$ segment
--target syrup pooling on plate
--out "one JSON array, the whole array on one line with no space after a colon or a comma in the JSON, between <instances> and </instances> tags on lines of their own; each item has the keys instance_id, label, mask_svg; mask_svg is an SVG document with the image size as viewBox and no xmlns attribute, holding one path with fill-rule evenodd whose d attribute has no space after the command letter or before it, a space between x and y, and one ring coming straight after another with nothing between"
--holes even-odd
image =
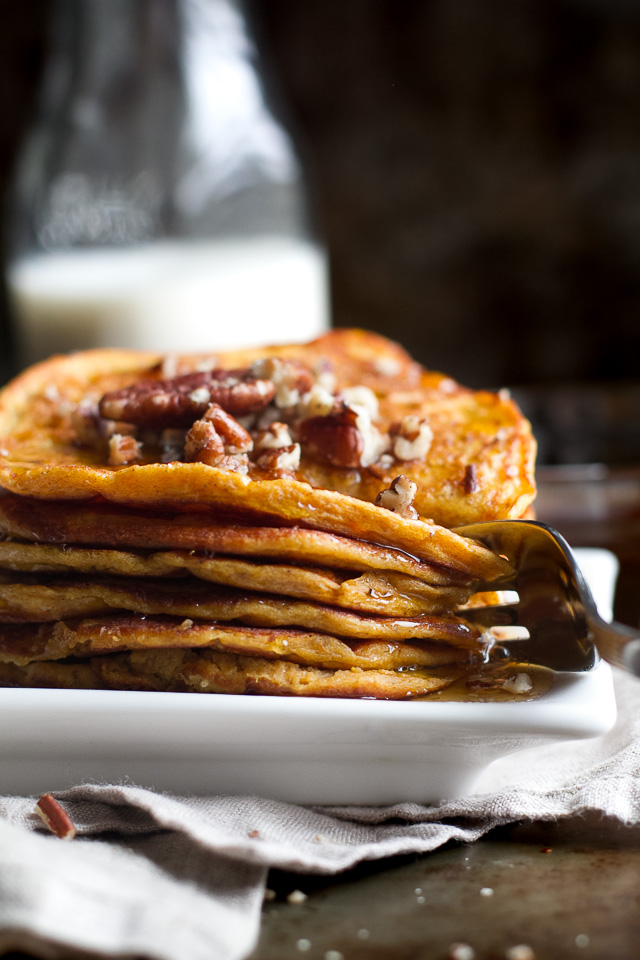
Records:
<instances>
[{"instance_id":1,"label":"syrup pooling on plate","mask_svg":"<svg viewBox=\"0 0 640 960\"><path fill-rule=\"evenodd\" d=\"M539 699L552 689L555 675L553 671L545 667L528 663L520 663L516 657L508 661L494 661L472 670L442 690L418 699L429 700L484 703L517 702Z\"/></svg>"},{"instance_id":2,"label":"syrup pooling on plate","mask_svg":"<svg viewBox=\"0 0 640 960\"><path fill-rule=\"evenodd\" d=\"M496 584L512 572L509 563L479 543L448 529L469 520L520 516L534 496L532 466L535 447L528 424L507 395L467 390L446 376L422 369L397 345L364 331L336 331L309 344L181 357L99 350L51 360L24 373L0 394L0 481L9 491L0 502L0 598L0 646L3 683L212 692L411 699L471 678L492 643L467 606L474 583Z\"/></svg>"}]
</instances>

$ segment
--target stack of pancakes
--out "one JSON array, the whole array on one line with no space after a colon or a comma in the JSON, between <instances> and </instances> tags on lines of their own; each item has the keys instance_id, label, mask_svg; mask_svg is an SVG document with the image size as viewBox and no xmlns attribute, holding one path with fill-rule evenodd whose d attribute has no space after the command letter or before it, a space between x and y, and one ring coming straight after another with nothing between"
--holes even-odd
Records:
<instances>
[{"instance_id":1,"label":"stack of pancakes","mask_svg":"<svg viewBox=\"0 0 640 960\"><path fill-rule=\"evenodd\" d=\"M93 351L53 359L24 372L0 396L0 684L12 685L403 699L428 695L460 680L486 655L486 638L465 617L464 607L477 584L498 584L510 571L506 560L449 529L465 522L522 516L533 498L534 443L527 423L507 395L468 391L447 377L423 370L398 345L363 331L336 331L312 343L207 356L162 357L130 351Z\"/></svg>"}]
</instances>

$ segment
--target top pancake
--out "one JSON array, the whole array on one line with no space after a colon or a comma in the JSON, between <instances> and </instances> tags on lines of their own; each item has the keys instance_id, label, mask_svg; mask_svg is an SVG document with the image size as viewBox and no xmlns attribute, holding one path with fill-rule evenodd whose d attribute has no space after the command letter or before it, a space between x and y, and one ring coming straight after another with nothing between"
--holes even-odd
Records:
<instances>
[{"instance_id":1,"label":"top pancake","mask_svg":"<svg viewBox=\"0 0 640 960\"><path fill-rule=\"evenodd\" d=\"M109 466L103 450L80 445L70 413L82 402L97 402L109 391L160 378L158 354L105 349L54 358L24 372L0 393L0 484L16 493L42 499L91 499L98 495L117 503L163 509L191 503L230 512L255 522L296 524L396 547L429 562L468 567L479 576L498 575L506 569L497 560L490 563L483 548L442 529L474 521L521 517L534 497L533 466L535 447L528 424L512 401L503 395L467 390L441 374L425 371L398 346L378 336L360 331L335 331L309 344L239 351L217 355L215 366L224 369L245 368L258 358L271 357L301 362L311 369L328 363L336 376L338 393L346 388L368 387L379 400L378 428L384 432L410 415L427 421L434 436L426 456L365 467L336 467L303 441L300 465L286 476L247 475L199 462L155 462L153 451L145 451L140 465ZM411 520L371 503L400 473L418 484L414 505L423 520ZM179 373L197 369L204 358L179 358Z\"/></svg>"}]
</instances>

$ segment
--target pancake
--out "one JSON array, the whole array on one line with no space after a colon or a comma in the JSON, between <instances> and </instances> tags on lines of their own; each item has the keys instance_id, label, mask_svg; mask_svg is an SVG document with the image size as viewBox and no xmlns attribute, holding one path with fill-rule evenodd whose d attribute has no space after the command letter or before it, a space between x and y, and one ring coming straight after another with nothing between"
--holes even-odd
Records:
<instances>
[{"instance_id":1,"label":"pancake","mask_svg":"<svg viewBox=\"0 0 640 960\"><path fill-rule=\"evenodd\" d=\"M88 499L98 495L115 502L165 509L188 503L241 512L245 519L296 524L398 548L424 561L462 569L479 578L499 575L507 566L489 551L444 529L472 521L522 516L534 497L533 462L535 447L527 422L506 395L469 391L443 375L422 370L398 345L364 331L335 331L310 344L220 354L206 387L196 387L188 397L217 396L215 378L228 371L228 382L253 393L254 407L262 391L265 410L286 421L297 438L297 461L290 449L285 469L266 469L263 455L248 461L240 445L214 463L197 461L199 454L161 463L161 451L144 440L145 427L174 429L176 411L183 413L180 377L162 381L159 355L122 351L93 351L53 359L28 370L0 394L0 484L18 494L47 499ZM307 372L329 364L336 382L331 395L335 408L318 415L298 412L297 373L286 387L294 401L271 399L275 375L250 366L261 358L306 365ZM141 446L134 465L110 465L104 442L87 443L73 415L100 402L102 412L120 410L134 422ZM374 505L373 501L401 474L417 485L412 514ZM166 420L148 420L149 405L118 403L114 399L122 389L141 397L162 388L159 405ZM377 408L368 421L362 407L363 389ZM365 451L384 437L389 453L365 455ZM203 358L180 358L181 369L196 371ZM194 400L193 419L204 415Z\"/></svg>"},{"instance_id":2,"label":"pancake","mask_svg":"<svg viewBox=\"0 0 640 960\"><path fill-rule=\"evenodd\" d=\"M113 576L168 578L190 575L216 584L311 600L370 613L394 616L411 616L450 610L466 601L471 590L467 587L435 587L401 574L368 573L357 577L336 573L328 569L250 561L227 557L209 557L185 551L173 551L136 553L117 550L75 547L12 541L0 541L0 577L4 571L57 574L74 573Z\"/></svg>"},{"instance_id":3,"label":"pancake","mask_svg":"<svg viewBox=\"0 0 640 960\"><path fill-rule=\"evenodd\" d=\"M36 662L144 649L164 649L207 648L224 652L284 660L331 669L397 669L471 662L471 652L461 647L421 641L409 642L379 641L347 641L327 635L287 628L264 629L232 624L183 621L173 618L113 615L106 617L48 624L0 624L0 662L23 666Z\"/></svg>"},{"instance_id":4,"label":"pancake","mask_svg":"<svg viewBox=\"0 0 640 960\"><path fill-rule=\"evenodd\" d=\"M19 666L12 663L4 663L0 661L0 686L17 687L23 687L77 689L107 689L108 686L92 668L88 663L78 662L34 662L24 666Z\"/></svg>"},{"instance_id":5,"label":"pancake","mask_svg":"<svg viewBox=\"0 0 640 960\"><path fill-rule=\"evenodd\" d=\"M306 565L310 563L352 571L380 571L400 573L427 584L446 585L470 583L472 576L469 572L422 562L399 550L325 532L296 527L252 526L218 517L202 511L169 513L127 509L104 503L50 502L9 495L0 496L0 532L8 537L53 544L75 544L134 549L177 549L271 559Z\"/></svg>"},{"instance_id":6,"label":"pancake","mask_svg":"<svg viewBox=\"0 0 640 960\"><path fill-rule=\"evenodd\" d=\"M422 369L397 345L370 333L342 330L308 344L228 352L215 356L174 356L119 350L95 350L52 359L26 371L0 393L0 605L0 684L72 688L405 699L432 695L480 670L490 647L478 628L465 621L465 611L497 595L471 596L476 590L496 591L513 576L509 561L449 528L471 522L524 516L534 498L533 463L535 447L527 421L506 394L468 390L443 375Z\"/></svg>"},{"instance_id":7,"label":"pancake","mask_svg":"<svg viewBox=\"0 0 640 960\"><path fill-rule=\"evenodd\" d=\"M172 650L146 651L91 658L85 662L55 662L33 663L23 667L0 663L0 683L25 687L34 686L70 688L163 691L184 691L200 693L245 694L250 693L268 695L387 699L410 699L443 689L464 674L466 668L454 666L408 671L359 670L328 670L302 666L286 661L213 652L214 651Z\"/></svg>"},{"instance_id":8,"label":"pancake","mask_svg":"<svg viewBox=\"0 0 640 960\"><path fill-rule=\"evenodd\" d=\"M25 582L16 580L0 583L0 622L46 622L85 616L97 616L119 610L148 615L170 615L188 618L239 622L253 626L290 626L359 639L433 639L467 647L477 646L480 634L477 628L451 615L437 614L408 618L378 617L307 601L229 590L193 580L173 582L169 591L165 583L131 578L66 579Z\"/></svg>"}]
</instances>

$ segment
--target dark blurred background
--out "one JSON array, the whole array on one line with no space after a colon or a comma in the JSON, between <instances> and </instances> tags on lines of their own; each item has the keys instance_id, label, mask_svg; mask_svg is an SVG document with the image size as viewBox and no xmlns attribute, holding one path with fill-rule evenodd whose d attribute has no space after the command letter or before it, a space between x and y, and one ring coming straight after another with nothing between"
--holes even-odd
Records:
<instances>
[{"instance_id":1,"label":"dark blurred background","mask_svg":"<svg viewBox=\"0 0 640 960\"><path fill-rule=\"evenodd\" d=\"M640 6L629 0L354 0L301 3L296 0L252 0L251 7L260 35L272 54L315 187L323 232L331 257L334 323L366 326L395 336L429 366L444 369L473 386L634 379L640 376ZM43 55L49 0L22 0L6 7L0 39L0 176L4 184L30 113Z\"/></svg>"},{"instance_id":2,"label":"dark blurred background","mask_svg":"<svg viewBox=\"0 0 640 960\"><path fill-rule=\"evenodd\" d=\"M419 360L472 386L511 386L534 422L544 464L587 464L600 461L612 468L640 463L640 3L629 0L350 0L251 0L249 8L259 38L273 61L306 164L331 265L334 324L369 327L400 340ZM29 116L43 61L49 0L25 0L5 7L0 43L0 177L4 187ZM574 503L575 522L566 527L575 542L598 542L594 525L611 515L600 476L590 468L555 487L541 511L559 522ZM624 535L629 531L629 508L640 509L637 480L622 488ZM578 508L573 480L577 478L588 500Z\"/></svg>"}]
</instances>

